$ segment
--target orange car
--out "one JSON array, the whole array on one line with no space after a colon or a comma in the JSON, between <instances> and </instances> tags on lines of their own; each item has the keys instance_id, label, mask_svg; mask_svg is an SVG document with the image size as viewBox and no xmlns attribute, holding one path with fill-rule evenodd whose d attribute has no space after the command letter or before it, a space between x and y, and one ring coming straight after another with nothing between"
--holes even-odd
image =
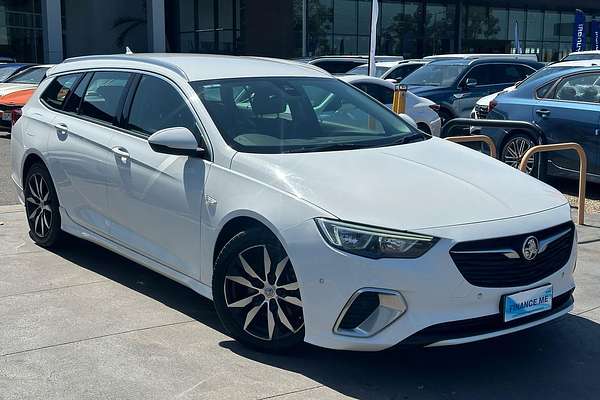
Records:
<instances>
[{"instance_id":1,"label":"orange car","mask_svg":"<svg viewBox=\"0 0 600 400\"><path fill-rule=\"evenodd\" d=\"M16 120L21 114L21 109L27 102L34 92L35 88L33 89L25 89L13 92L9 94L0 97L0 127L9 129Z\"/></svg>"}]
</instances>

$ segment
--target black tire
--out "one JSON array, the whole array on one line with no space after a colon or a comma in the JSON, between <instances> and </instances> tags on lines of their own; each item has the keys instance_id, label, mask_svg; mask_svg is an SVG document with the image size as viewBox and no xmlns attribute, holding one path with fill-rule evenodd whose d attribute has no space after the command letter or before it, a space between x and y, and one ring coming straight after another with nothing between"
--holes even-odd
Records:
<instances>
[{"instance_id":1,"label":"black tire","mask_svg":"<svg viewBox=\"0 0 600 400\"><path fill-rule=\"evenodd\" d=\"M505 163L517 169L521 161L522 157L527 150L537 145L537 143L530 135L523 133L512 133L504 141L500 150L500 160ZM532 157L528 163L528 166L526 172L531 175L542 178L539 173L538 162L539 164L539 154Z\"/></svg>"},{"instance_id":2,"label":"black tire","mask_svg":"<svg viewBox=\"0 0 600 400\"><path fill-rule=\"evenodd\" d=\"M64 236L64 234L61 229L61 222L59 210L59 203L54 184L49 173L44 164L40 163L35 163L28 170L24 182L24 191L26 214L28 223L30 228L29 235L35 243L43 247L56 247Z\"/></svg>"},{"instance_id":3,"label":"black tire","mask_svg":"<svg viewBox=\"0 0 600 400\"><path fill-rule=\"evenodd\" d=\"M304 341L304 322L300 291L293 267L282 245L273 234L262 229L253 228L236 235L223 247L215 263L212 283L213 287L213 299L217 313L225 328L232 337L245 345L264 352L286 352ZM265 250L268 255L269 274L265 285ZM247 263L244 267L242 259ZM256 268L257 263L262 268Z\"/></svg>"},{"instance_id":4,"label":"black tire","mask_svg":"<svg viewBox=\"0 0 600 400\"><path fill-rule=\"evenodd\" d=\"M449 121L455 117L450 113L450 112L443 108L437 111L441 121L441 127L443 128L444 125ZM460 135L461 130L462 129L457 127L453 129L450 133L450 135L444 135L443 137ZM443 134L443 130L442 128L442 132Z\"/></svg>"}]
</instances>

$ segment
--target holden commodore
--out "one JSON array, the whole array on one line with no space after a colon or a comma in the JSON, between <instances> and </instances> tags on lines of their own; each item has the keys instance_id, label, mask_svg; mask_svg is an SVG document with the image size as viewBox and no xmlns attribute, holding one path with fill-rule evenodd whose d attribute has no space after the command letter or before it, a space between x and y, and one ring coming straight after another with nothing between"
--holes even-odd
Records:
<instances>
[{"instance_id":1,"label":"holden commodore","mask_svg":"<svg viewBox=\"0 0 600 400\"><path fill-rule=\"evenodd\" d=\"M313 66L280 60L227 56L139 54L74 58L53 67L23 110L12 131L12 178L25 208L31 237L40 246L70 245L66 233L97 243L176 281L213 300L220 319L231 336L247 345L266 351L283 351L304 341L332 349L379 350L398 345L444 345L471 342L517 331L555 319L572 309L576 255L576 234L565 197L549 186L481 153L422 133L368 95Z\"/></svg>"}]
</instances>

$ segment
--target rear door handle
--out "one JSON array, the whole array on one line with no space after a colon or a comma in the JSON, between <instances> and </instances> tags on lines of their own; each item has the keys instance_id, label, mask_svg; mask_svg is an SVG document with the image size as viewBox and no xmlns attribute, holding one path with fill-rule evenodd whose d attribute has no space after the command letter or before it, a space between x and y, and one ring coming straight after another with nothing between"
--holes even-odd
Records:
<instances>
[{"instance_id":1,"label":"rear door handle","mask_svg":"<svg viewBox=\"0 0 600 400\"><path fill-rule=\"evenodd\" d=\"M126 164L130 156L126 148L120 146L116 146L111 149L114 154L118 156L123 164Z\"/></svg>"},{"instance_id":2,"label":"rear door handle","mask_svg":"<svg viewBox=\"0 0 600 400\"><path fill-rule=\"evenodd\" d=\"M55 123L55 128L59 133L66 134L68 133L68 126L64 123L57 123L56 125Z\"/></svg>"},{"instance_id":3,"label":"rear door handle","mask_svg":"<svg viewBox=\"0 0 600 400\"><path fill-rule=\"evenodd\" d=\"M539 109L534 111L540 116L545 117L551 114L550 110L544 109Z\"/></svg>"}]
</instances>

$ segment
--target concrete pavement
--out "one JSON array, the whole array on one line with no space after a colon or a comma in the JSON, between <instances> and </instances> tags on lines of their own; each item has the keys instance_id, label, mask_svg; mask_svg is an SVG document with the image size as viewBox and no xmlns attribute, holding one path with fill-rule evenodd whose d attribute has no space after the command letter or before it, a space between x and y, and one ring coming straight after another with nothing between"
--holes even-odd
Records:
<instances>
[{"instance_id":1,"label":"concrete pavement","mask_svg":"<svg viewBox=\"0 0 600 400\"><path fill-rule=\"evenodd\" d=\"M0 206L0 399L80 399L85 398L142 399L340 399L345 398L380 399L595 399L600 397L600 257L600 217L587 216L589 226L579 227L579 257L577 269L576 307L572 314L547 325L509 336L479 343L447 348L399 350L376 353L354 353L325 350L306 345L294 354L283 356L266 355L247 350L224 334L211 303L193 292L136 264L89 243L73 238L68 247L52 252L38 247L29 240L24 214L20 206Z\"/></svg>"}]
</instances>

